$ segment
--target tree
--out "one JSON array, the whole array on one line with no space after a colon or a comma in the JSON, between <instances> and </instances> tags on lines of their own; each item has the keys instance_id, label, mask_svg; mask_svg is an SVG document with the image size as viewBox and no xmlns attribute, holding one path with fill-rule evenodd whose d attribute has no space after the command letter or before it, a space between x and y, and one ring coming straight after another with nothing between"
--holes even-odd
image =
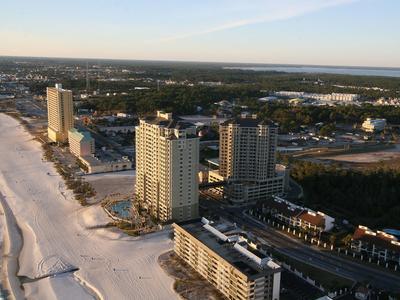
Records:
<instances>
[{"instance_id":1,"label":"tree","mask_svg":"<svg viewBox=\"0 0 400 300\"><path fill-rule=\"evenodd\" d=\"M360 224L368 226L373 228L392 227L396 228L400 222L400 204L397 197L400 193L400 171L394 166L381 165L376 165L367 169L358 170L350 169L343 169L335 165L326 166L321 164L299 161L293 161L291 167L291 175L298 183L302 185L304 192L304 201L306 205L316 210L322 209L330 211L337 217L346 218L356 225Z\"/></svg>"},{"instance_id":2,"label":"tree","mask_svg":"<svg viewBox=\"0 0 400 300\"><path fill-rule=\"evenodd\" d=\"M319 131L319 135L324 136L332 136L332 135L335 131L336 130L336 126L332 123L331 124L327 124L321 127L321 129Z\"/></svg>"},{"instance_id":3,"label":"tree","mask_svg":"<svg viewBox=\"0 0 400 300\"><path fill-rule=\"evenodd\" d=\"M341 241L345 246L349 246L352 240L352 234L350 234L346 235L344 238L343 237Z\"/></svg>"}]
</instances>

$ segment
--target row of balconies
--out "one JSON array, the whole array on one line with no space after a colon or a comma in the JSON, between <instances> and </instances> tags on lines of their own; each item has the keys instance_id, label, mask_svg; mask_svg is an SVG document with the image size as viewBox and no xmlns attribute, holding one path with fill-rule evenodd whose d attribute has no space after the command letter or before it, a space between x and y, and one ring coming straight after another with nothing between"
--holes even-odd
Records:
<instances>
[{"instance_id":1,"label":"row of balconies","mask_svg":"<svg viewBox=\"0 0 400 300\"><path fill-rule=\"evenodd\" d=\"M255 284L254 282L249 282L237 274L231 271L231 266L227 266L220 261L217 257L212 256L206 251L191 241L191 238L175 230L175 238L176 252L200 274L219 289L222 293L230 299L253 299L255 294L263 290L263 286L258 286L257 291L254 290Z\"/></svg>"}]
</instances>

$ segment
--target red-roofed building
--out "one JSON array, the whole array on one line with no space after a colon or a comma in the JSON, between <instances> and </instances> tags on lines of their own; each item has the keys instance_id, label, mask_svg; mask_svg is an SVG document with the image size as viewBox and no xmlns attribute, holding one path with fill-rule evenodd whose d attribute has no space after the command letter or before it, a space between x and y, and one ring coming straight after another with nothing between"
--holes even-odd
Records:
<instances>
[{"instance_id":1,"label":"red-roofed building","mask_svg":"<svg viewBox=\"0 0 400 300\"><path fill-rule=\"evenodd\" d=\"M320 213L316 213L308 210L304 210L297 218L301 223L300 227L305 227L319 229L322 231L325 231L325 217L324 215Z\"/></svg>"},{"instance_id":2,"label":"red-roofed building","mask_svg":"<svg viewBox=\"0 0 400 300\"><path fill-rule=\"evenodd\" d=\"M269 214L274 218L290 226L295 227L301 228L307 231L312 231L318 233L328 231L333 228L334 219L320 212L315 212L307 208L302 207L294 204L288 201L278 197L274 197L271 201L265 202L263 206L263 212Z\"/></svg>"},{"instance_id":3,"label":"red-roofed building","mask_svg":"<svg viewBox=\"0 0 400 300\"><path fill-rule=\"evenodd\" d=\"M363 253L368 256L373 257L387 261L392 261L398 263L400 266L400 243L396 237L381 231L373 231L367 227L360 225L356 230L353 235L351 246L352 251L359 253Z\"/></svg>"}]
</instances>

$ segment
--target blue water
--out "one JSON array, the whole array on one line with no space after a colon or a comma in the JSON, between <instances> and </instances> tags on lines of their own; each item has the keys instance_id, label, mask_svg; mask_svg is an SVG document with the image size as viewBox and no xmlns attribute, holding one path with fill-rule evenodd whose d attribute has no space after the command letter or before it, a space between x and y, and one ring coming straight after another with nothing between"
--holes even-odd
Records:
<instances>
[{"instance_id":1,"label":"blue water","mask_svg":"<svg viewBox=\"0 0 400 300\"><path fill-rule=\"evenodd\" d=\"M128 200L124 201L122 201L113 203L110 208L113 211L121 218L126 219L130 218L131 216L130 210L132 206L132 202Z\"/></svg>"},{"instance_id":2,"label":"blue water","mask_svg":"<svg viewBox=\"0 0 400 300\"><path fill-rule=\"evenodd\" d=\"M396 77L400 77L400 68L380 68L358 67L335 67L313 66L276 66L270 65L272 66L248 67L224 67L224 69L237 69L241 70L264 71L274 71L292 73L318 73L351 75L364 76L373 76Z\"/></svg>"}]
</instances>

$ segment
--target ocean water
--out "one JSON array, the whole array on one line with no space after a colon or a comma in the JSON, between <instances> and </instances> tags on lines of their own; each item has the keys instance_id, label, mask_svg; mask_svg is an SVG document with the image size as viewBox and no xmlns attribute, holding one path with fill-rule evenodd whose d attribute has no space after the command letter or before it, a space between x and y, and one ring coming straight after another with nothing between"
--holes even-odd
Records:
<instances>
[{"instance_id":1,"label":"ocean water","mask_svg":"<svg viewBox=\"0 0 400 300\"><path fill-rule=\"evenodd\" d=\"M281 66L283 65L276 66L273 65L269 66L263 66L255 67L251 66L247 67L224 67L224 69L238 69L242 70L265 71L274 71L292 73L300 73L339 74L347 75L370 76L399 77L400 77L400 68L386 68L352 67L335 67L313 66Z\"/></svg>"}]
</instances>

